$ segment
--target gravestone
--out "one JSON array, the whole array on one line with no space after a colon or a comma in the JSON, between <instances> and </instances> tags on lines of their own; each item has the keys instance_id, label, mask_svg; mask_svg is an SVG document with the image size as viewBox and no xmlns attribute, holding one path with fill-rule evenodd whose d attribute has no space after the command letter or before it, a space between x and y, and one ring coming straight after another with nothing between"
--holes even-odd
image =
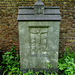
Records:
<instances>
[{"instance_id":1,"label":"gravestone","mask_svg":"<svg viewBox=\"0 0 75 75\"><path fill-rule=\"evenodd\" d=\"M58 58L59 42L59 35L60 21L61 19L59 7L45 7L45 6L41 0L39 0L33 5L35 6L23 6L19 7L18 13L18 17L17 21L18 19L19 31L19 40L20 56L20 70L23 72L27 71L29 69L36 70L34 71L43 70L48 70L47 63L50 63L51 64L53 68L51 70L55 71L57 70L58 62Z\"/></svg>"}]
</instances>

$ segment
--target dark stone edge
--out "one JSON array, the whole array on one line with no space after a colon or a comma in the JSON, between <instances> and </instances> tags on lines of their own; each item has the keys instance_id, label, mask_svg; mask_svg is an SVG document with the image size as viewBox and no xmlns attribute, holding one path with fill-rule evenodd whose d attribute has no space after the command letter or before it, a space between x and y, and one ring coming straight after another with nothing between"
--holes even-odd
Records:
<instances>
[{"instance_id":1,"label":"dark stone edge","mask_svg":"<svg viewBox=\"0 0 75 75\"><path fill-rule=\"evenodd\" d=\"M54 20L43 20L39 19L41 20L16 20L19 21L25 21L23 22L28 21L61 21L61 19L57 20L56 19Z\"/></svg>"},{"instance_id":2,"label":"dark stone edge","mask_svg":"<svg viewBox=\"0 0 75 75\"><path fill-rule=\"evenodd\" d=\"M44 13L44 15L62 15L59 13ZM23 13L19 14L18 12L18 15L34 15L34 13L25 13L27 14Z\"/></svg>"},{"instance_id":3,"label":"dark stone edge","mask_svg":"<svg viewBox=\"0 0 75 75\"><path fill-rule=\"evenodd\" d=\"M30 69L20 69L21 72L24 73L28 72L29 70L33 70L34 74L36 72L44 71L43 72L45 71L49 73L51 73L53 71L57 72L57 69L40 69L42 68L38 69L34 69L32 68Z\"/></svg>"},{"instance_id":4,"label":"dark stone edge","mask_svg":"<svg viewBox=\"0 0 75 75\"><path fill-rule=\"evenodd\" d=\"M33 9L35 7L33 6L20 6L17 8L22 9L27 9L25 8L29 9ZM49 6L51 7L43 7L46 9L60 9L60 7L53 7Z\"/></svg>"}]
</instances>

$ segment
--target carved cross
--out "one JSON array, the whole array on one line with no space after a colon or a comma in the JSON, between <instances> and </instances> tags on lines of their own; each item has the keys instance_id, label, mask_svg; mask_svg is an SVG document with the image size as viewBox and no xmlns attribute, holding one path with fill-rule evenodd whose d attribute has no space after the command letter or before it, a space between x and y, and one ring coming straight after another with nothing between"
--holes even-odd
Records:
<instances>
[{"instance_id":1,"label":"carved cross","mask_svg":"<svg viewBox=\"0 0 75 75\"><path fill-rule=\"evenodd\" d=\"M48 29L47 28L38 28L38 29L36 28L34 29L34 28L29 31L32 33L30 35L31 35L31 50L33 50L33 51L35 50L38 51L38 50L46 50L48 48L46 47L47 46L47 34L48 34ZM34 31L33 31L34 30Z\"/></svg>"},{"instance_id":2,"label":"carved cross","mask_svg":"<svg viewBox=\"0 0 75 75\"><path fill-rule=\"evenodd\" d=\"M44 14L44 5L42 1L41 0L37 0L37 1L34 5L34 14L39 14L37 15Z\"/></svg>"}]
</instances>

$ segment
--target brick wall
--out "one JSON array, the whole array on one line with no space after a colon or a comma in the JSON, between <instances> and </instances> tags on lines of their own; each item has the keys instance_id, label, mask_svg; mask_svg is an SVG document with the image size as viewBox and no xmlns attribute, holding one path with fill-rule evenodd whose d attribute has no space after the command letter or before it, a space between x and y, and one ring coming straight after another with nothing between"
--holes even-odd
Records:
<instances>
[{"instance_id":1,"label":"brick wall","mask_svg":"<svg viewBox=\"0 0 75 75\"><path fill-rule=\"evenodd\" d=\"M2 49L2 52L10 51L10 50L13 44L14 45L15 45L17 53L19 53L19 39L18 24L17 20L18 12L18 6L33 6L33 4L34 4L36 0L0 0L0 49ZM60 25L60 39L59 44L60 42L59 49L60 47L59 53L62 54L63 54L65 47L72 47L73 50L75 50L75 0L41 0L44 2L45 6L59 6L60 8L61 15L62 19Z\"/></svg>"}]
</instances>

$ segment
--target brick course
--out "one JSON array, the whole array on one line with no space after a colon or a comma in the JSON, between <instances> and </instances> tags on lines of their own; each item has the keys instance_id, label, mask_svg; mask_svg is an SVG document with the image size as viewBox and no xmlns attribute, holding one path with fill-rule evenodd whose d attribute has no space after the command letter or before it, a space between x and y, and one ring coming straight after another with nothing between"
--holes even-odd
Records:
<instances>
[{"instance_id":1,"label":"brick course","mask_svg":"<svg viewBox=\"0 0 75 75\"><path fill-rule=\"evenodd\" d=\"M2 52L10 51L12 45L15 45L17 53L19 53L19 41L18 26L17 18L18 12L18 6L33 6L33 4L34 4L36 0L0 0L0 49L2 49ZM72 48L75 52L75 0L41 0L44 2L45 6L59 6L60 8L61 15L62 19L60 25L60 36L59 40L60 38L59 45L60 43L59 48L60 49L59 52L60 55L64 53L65 49L65 47L70 47L68 48L72 47Z\"/></svg>"}]
</instances>

